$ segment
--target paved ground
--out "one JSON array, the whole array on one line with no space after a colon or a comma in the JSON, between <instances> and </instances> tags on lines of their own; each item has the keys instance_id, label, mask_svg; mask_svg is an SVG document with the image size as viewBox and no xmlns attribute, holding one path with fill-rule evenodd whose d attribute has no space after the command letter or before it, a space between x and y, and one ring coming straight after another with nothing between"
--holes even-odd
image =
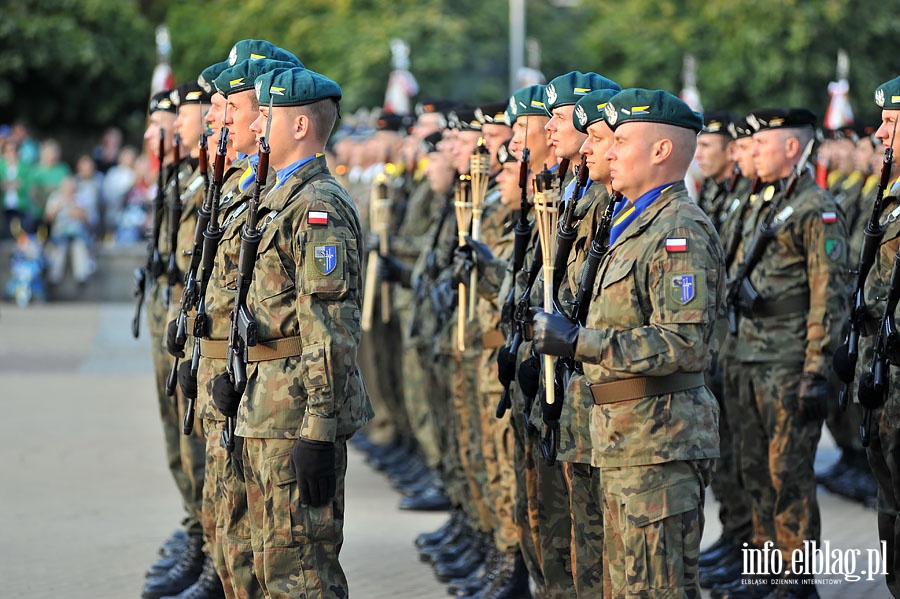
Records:
<instances>
[{"instance_id":1,"label":"paved ground","mask_svg":"<svg viewBox=\"0 0 900 599\"><path fill-rule=\"evenodd\" d=\"M177 524L181 511L175 490L166 470L152 384L147 337L135 341L130 335L131 304L61 304L20 308L5 303L0 306L0 574L0 597L95 599L139 597L145 567L153 560L156 547ZM344 550L342 556L354 597L365 599L435 599L447 596L426 566L419 564L411 543L416 533L438 527L444 519L440 514L405 513L395 509L399 496L353 452L350 458ZM824 539L846 556L851 549L862 550L855 572L865 569L866 550L877 548L874 512L821 491ZM890 597L879 577L870 581L863 580L819 586L824 598ZM707 510L707 541L719 535L713 500ZM818 466L825 467L837 457L827 438L819 452Z\"/></svg>"}]
</instances>

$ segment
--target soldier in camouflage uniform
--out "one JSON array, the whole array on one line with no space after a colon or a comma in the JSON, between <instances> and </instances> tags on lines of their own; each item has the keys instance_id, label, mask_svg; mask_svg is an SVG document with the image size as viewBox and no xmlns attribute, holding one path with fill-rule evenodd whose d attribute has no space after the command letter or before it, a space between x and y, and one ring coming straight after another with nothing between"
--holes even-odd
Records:
<instances>
[{"instance_id":1,"label":"soldier in camouflage uniform","mask_svg":"<svg viewBox=\"0 0 900 599\"><path fill-rule=\"evenodd\" d=\"M764 247L761 259L746 278L761 297L754 303L742 294L737 301L741 314L735 358L740 361L741 445L741 470L751 501L754 546L761 547L768 541L787 558L806 541L819 541L821 531L813 463L827 407L831 355L839 342L840 328L847 316L847 227L834 201L816 185L811 173L800 161L814 134L815 115L805 109L765 109L752 112L746 119L754 131L754 159L757 175L765 185L747 221L755 231L768 216L774 227L773 241ZM810 577L788 577L778 591L791 597L818 596ZM768 584L741 585L740 578L722 596L753 597L763 595ZM745 236L736 259L740 261L753 251L751 238ZM785 179L794 172L797 183L792 196L786 198Z\"/></svg>"},{"instance_id":2,"label":"soldier in camouflage uniform","mask_svg":"<svg viewBox=\"0 0 900 599\"><path fill-rule=\"evenodd\" d=\"M328 172L322 152L336 119L341 92L338 84L319 74L298 67L261 74L255 83L260 109L251 129L258 137L265 132L270 101L272 107L270 163L278 175L258 210L262 235L247 305L259 329L261 355L248 364L246 396L242 401L227 375L219 375L213 382L213 399L229 408L239 402L236 434L244 439L242 456L255 572L266 597L348 597L349 590L338 558L343 539L344 483L347 462L346 439L372 418L372 411L356 360L360 336L362 228L353 201Z\"/></svg>"},{"instance_id":3,"label":"soldier in camouflage uniform","mask_svg":"<svg viewBox=\"0 0 900 599\"><path fill-rule=\"evenodd\" d=\"M871 414L870 441L867 451L869 462L878 483L877 526L879 539L886 544L887 562L886 584L893 597L900 598L900 517L900 434L900 380L896 368L889 368L889 379L885 397L879 397L871 392L865 393L860 389L859 400L873 409ZM900 208L893 202L880 221L886 230L874 263L866 282L866 300L872 314L868 326L863 328L863 333L873 333L883 312L883 299L887 296L892 272L900 246ZM897 123L900 118L900 76L883 83L875 90L875 102L881 110L881 123L875 135L887 147L896 148ZM874 338L870 336L862 340L856 376L862 388L862 377L870 375ZM884 195L896 195L900 189L900 180L893 180L890 186ZM896 367L897 359L891 355L892 364Z\"/></svg>"},{"instance_id":4,"label":"soldier in camouflage uniform","mask_svg":"<svg viewBox=\"0 0 900 599\"><path fill-rule=\"evenodd\" d=\"M610 248L600 264L585 327L581 327L559 314L536 314L534 320L534 343L538 352L581 360L595 405L591 419L593 461L601 469L604 533L604 597L651 595L700 597L696 565L703 525L703 496L713 458L718 455L717 404L702 376L715 350L714 328L724 300L723 250L712 224L687 194L683 181L692 157L696 133L702 128L702 118L679 99L666 92L632 89L615 94L604 107L605 119L614 133L614 142L605 155L610 162L612 187L629 198L620 203L610 233Z\"/></svg>"},{"instance_id":5,"label":"soldier in camouflage uniform","mask_svg":"<svg viewBox=\"0 0 900 599\"><path fill-rule=\"evenodd\" d=\"M701 585L706 583L717 584L733 580L736 568L741 568L741 547L744 542L749 542L752 533L749 500L740 472L740 424L743 418L738 400L740 363L734 359L735 335L726 335L717 359L710 386L719 401L720 456L715 465L711 486L720 505L718 514L722 527L722 535L702 552L699 560ZM752 130L742 117L725 124L732 139L732 157L737 168L729 185L730 192L727 199L719 232L725 251L726 272L732 277L736 266L734 258L745 228L749 226L747 218L756 196L751 194L756 172L752 155L753 144Z\"/></svg>"},{"instance_id":6,"label":"soldier in camouflage uniform","mask_svg":"<svg viewBox=\"0 0 900 599\"><path fill-rule=\"evenodd\" d=\"M183 522L188 542L176 559L158 561L150 567L142 596L151 599L182 590L194 582L203 566L201 512L201 493L203 482L203 441L197 438L183 439L181 432L181 418L184 412L184 403L166 394L166 382L172 363L165 346L168 276L166 270L169 260L169 217L175 178L179 178L182 190L191 169L186 160L178 165L173 164L174 154L174 125L177 107L170 97L171 89L154 95L150 103L148 126L144 135L145 143L154 156L158 151L159 130L165 131L164 156L156 156L160 161L160 168L166 169L164 193L159 238L157 245L159 261L151 265L151 272L146 273L149 290L147 294L147 314L156 381L156 386L169 466L178 487L187 515ZM176 568L179 575L176 585L166 585L168 572Z\"/></svg>"},{"instance_id":7,"label":"soldier in camouflage uniform","mask_svg":"<svg viewBox=\"0 0 900 599\"><path fill-rule=\"evenodd\" d=\"M704 177L698 199L698 205L711 219L717 230L720 230L730 199L729 189L733 170L733 141L727 127L728 124L736 119L737 115L723 111L717 112L704 112L704 127L697 139L697 147L694 158L700 172Z\"/></svg>"},{"instance_id":8,"label":"soldier in camouflage uniform","mask_svg":"<svg viewBox=\"0 0 900 599\"><path fill-rule=\"evenodd\" d=\"M569 379L565 400L559 399L561 412L557 415L554 409L542 402L544 424L557 418L560 434L558 457L566 480L571 522L570 552L572 561L573 586L569 590L583 597L602 596L602 511L598 471L592 468L589 423L590 406L585 404L582 391L583 378L576 374ZM601 97L595 96L594 112L602 122L596 107L622 88L618 84L598 74L574 71L549 81L546 107L551 119L546 124L557 160L569 160L573 167L579 163L583 145L587 138L587 116L585 112L585 125L581 125L581 111L576 116L576 102L598 90L603 90ZM566 260L567 266L565 281L559 292L559 306L571 306L577 291L580 269L589 249L595 221L609 202L608 176L596 186L592 176L575 201L572 224L576 227L576 236ZM574 178L563 191L562 200L573 201L572 195L576 183ZM603 179L601 172L595 167L594 174Z\"/></svg>"}]
</instances>

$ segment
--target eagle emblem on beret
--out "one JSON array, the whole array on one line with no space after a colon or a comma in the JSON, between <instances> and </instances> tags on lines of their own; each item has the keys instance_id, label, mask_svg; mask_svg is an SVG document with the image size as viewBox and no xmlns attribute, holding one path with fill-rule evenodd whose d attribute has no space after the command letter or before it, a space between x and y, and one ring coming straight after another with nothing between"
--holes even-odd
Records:
<instances>
[{"instance_id":1,"label":"eagle emblem on beret","mask_svg":"<svg viewBox=\"0 0 900 599\"><path fill-rule=\"evenodd\" d=\"M884 107L885 98L885 94L883 89L878 89L875 93L875 103L880 107Z\"/></svg>"},{"instance_id":2,"label":"eagle emblem on beret","mask_svg":"<svg viewBox=\"0 0 900 599\"><path fill-rule=\"evenodd\" d=\"M755 131L759 131L762 126L760 122L755 115L751 114L746 117L747 124Z\"/></svg>"},{"instance_id":3,"label":"eagle emblem on beret","mask_svg":"<svg viewBox=\"0 0 900 599\"><path fill-rule=\"evenodd\" d=\"M610 126L614 126L618 119L617 111L612 103L607 103L604 110L605 117Z\"/></svg>"},{"instance_id":4,"label":"eagle emblem on beret","mask_svg":"<svg viewBox=\"0 0 900 599\"><path fill-rule=\"evenodd\" d=\"M237 50L236 46L233 46L229 54L228 61L230 66L234 66L236 64L237 58Z\"/></svg>"},{"instance_id":5,"label":"eagle emblem on beret","mask_svg":"<svg viewBox=\"0 0 900 599\"><path fill-rule=\"evenodd\" d=\"M547 85L546 91L548 102L551 105L555 104L558 98L557 93L553 84Z\"/></svg>"},{"instance_id":6,"label":"eagle emblem on beret","mask_svg":"<svg viewBox=\"0 0 900 599\"><path fill-rule=\"evenodd\" d=\"M255 83L255 90L257 98L258 100L260 97L262 86L262 80L257 80Z\"/></svg>"},{"instance_id":7,"label":"eagle emblem on beret","mask_svg":"<svg viewBox=\"0 0 900 599\"><path fill-rule=\"evenodd\" d=\"M177 89L173 89L170 93L170 98L173 104L178 105L179 105L181 101L180 96L179 90Z\"/></svg>"},{"instance_id":8,"label":"eagle emblem on beret","mask_svg":"<svg viewBox=\"0 0 900 599\"><path fill-rule=\"evenodd\" d=\"M504 144L499 147L497 151L497 156L498 162L503 163L507 162L509 155L508 147Z\"/></svg>"},{"instance_id":9,"label":"eagle emblem on beret","mask_svg":"<svg viewBox=\"0 0 900 599\"><path fill-rule=\"evenodd\" d=\"M575 114L578 120L579 124L583 127L585 127L587 123L587 116L586 112L583 107L584 106L578 105L575 110Z\"/></svg>"},{"instance_id":10,"label":"eagle emblem on beret","mask_svg":"<svg viewBox=\"0 0 900 599\"><path fill-rule=\"evenodd\" d=\"M512 96L509 101L509 105L510 111L513 115L517 115L517 108L516 99Z\"/></svg>"}]
</instances>

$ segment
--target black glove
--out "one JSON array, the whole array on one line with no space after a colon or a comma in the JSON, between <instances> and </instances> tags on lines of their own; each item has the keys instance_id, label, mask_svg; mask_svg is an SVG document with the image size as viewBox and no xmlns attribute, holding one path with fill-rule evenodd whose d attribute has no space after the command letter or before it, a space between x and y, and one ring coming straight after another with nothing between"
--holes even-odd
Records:
<instances>
[{"instance_id":1,"label":"black glove","mask_svg":"<svg viewBox=\"0 0 900 599\"><path fill-rule=\"evenodd\" d=\"M369 231L365 237L365 246L367 251L379 251L380 245L380 234L374 231Z\"/></svg>"},{"instance_id":2,"label":"black glove","mask_svg":"<svg viewBox=\"0 0 900 599\"><path fill-rule=\"evenodd\" d=\"M557 383L559 376L558 374L554 382L555 392L554 403L548 404L546 400L546 391L541 400L541 405L542 419L544 426L544 433L541 443L541 450L542 456L547 464L551 466L555 464L559 448L560 430L560 421L564 397L564 389L560 389L560 385Z\"/></svg>"},{"instance_id":3,"label":"black glove","mask_svg":"<svg viewBox=\"0 0 900 599\"><path fill-rule=\"evenodd\" d=\"M571 358L575 356L575 348L579 333L580 327L561 314L555 314L546 313L537 308L531 308L534 312L533 321L533 347L536 352L549 355Z\"/></svg>"},{"instance_id":4,"label":"black glove","mask_svg":"<svg viewBox=\"0 0 900 599\"><path fill-rule=\"evenodd\" d=\"M179 345L176 341L178 323L176 318L168 323L166 334L166 345L168 353L173 356L181 358L185 358L184 349L184 345Z\"/></svg>"},{"instance_id":5,"label":"black glove","mask_svg":"<svg viewBox=\"0 0 900 599\"><path fill-rule=\"evenodd\" d=\"M802 375L798 391L798 404L799 414L801 422L808 422L823 421L827 415L827 406L828 386L826 378L815 375L807 373Z\"/></svg>"},{"instance_id":6,"label":"black glove","mask_svg":"<svg viewBox=\"0 0 900 599\"><path fill-rule=\"evenodd\" d=\"M332 499L336 493L335 452L335 447L333 443L298 438L292 449L291 454L292 465L297 478L299 493L299 502L313 507L318 507L324 505Z\"/></svg>"},{"instance_id":7,"label":"black glove","mask_svg":"<svg viewBox=\"0 0 900 599\"><path fill-rule=\"evenodd\" d=\"M535 356L531 356L518 366L517 379L519 386L525 397L532 400L537 394L539 388L541 369L539 360Z\"/></svg>"},{"instance_id":8,"label":"black glove","mask_svg":"<svg viewBox=\"0 0 900 599\"><path fill-rule=\"evenodd\" d=\"M223 373L215 378L213 382L212 393L213 400L216 407L224 416L233 418L237 416L238 409L242 394L237 392L229 379L227 373Z\"/></svg>"},{"instance_id":9,"label":"black glove","mask_svg":"<svg viewBox=\"0 0 900 599\"><path fill-rule=\"evenodd\" d=\"M392 255L385 255L379 254L378 259L376 272L377 279L382 282L402 282L404 272L408 267Z\"/></svg>"},{"instance_id":10,"label":"black glove","mask_svg":"<svg viewBox=\"0 0 900 599\"><path fill-rule=\"evenodd\" d=\"M454 250L452 261L450 266L451 282L455 287L461 284L468 285L470 282L470 277L475 265L474 261L472 257L471 250L468 246L459 246Z\"/></svg>"},{"instance_id":11,"label":"black glove","mask_svg":"<svg viewBox=\"0 0 900 599\"><path fill-rule=\"evenodd\" d=\"M498 378L504 388L508 388L516 376L516 356L508 346L504 345L499 348L497 360L498 366Z\"/></svg>"},{"instance_id":12,"label":"black glove","mask_svg":"<svg viewBox=\"0 0 900 599\"><path fill-rule=\"evenodd\" d=\"M235 475L240 481L245 482L245 477L243 459L243 454L244 438L236 435L233 436L234 442L234 448L231 454L231 463Z\"/></svg>"},{"instance_id":13,"label":"black glove","mask_svg":"<svg viewBox=\"0 0 900 599\"><path fill-rule=\"evenodd\" d=\"M490 263L495 259L494 255L488 246L481 242L473 239L469 236L465 236L466 247L468 247L473 258L479 273L482 273L485 265Z\"/></svg>"},{"instance_id":14,"label":"black glove","mask_svg":"<svg viewBox=\"0 0 900 599\"><path fill-rule=\"evenodd\" d=\"M196 399L198 392L197 378L191 372L191 364L189 361L180 364L177 375L178 383L183 395L189 399Z\"/></svg>"}]
</instances>

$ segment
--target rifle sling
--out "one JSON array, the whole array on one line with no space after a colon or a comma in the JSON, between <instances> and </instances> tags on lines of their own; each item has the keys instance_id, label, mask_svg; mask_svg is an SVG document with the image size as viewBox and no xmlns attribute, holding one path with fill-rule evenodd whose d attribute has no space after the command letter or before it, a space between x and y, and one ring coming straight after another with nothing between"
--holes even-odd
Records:
<instances>
[{"instance_id":1,"label":"rifle sling","mask_svg":"<svg viewBox=\"0 0 900 599\"><path fill-rule=\"evenodd\" d=\"M705 378L703 372L677 372L666 376L656 377L638 377L603 383L589 384L590 389L595 405L601 405L615 403L649 397L661 396L705 386Z\"/></svg>"},{"instance_id":2,"label":"rifle sling","mask_svg":"<svg viewBox=\"0 0 900 599\"><path fill-rule=\"evenodd\" d=\"M255 346L248 348L248 362L258 362L275 360L300 355L302 350L301 339L298 335L290 337L261 341ZM207 358L226 359L228 340L212 340L200 338L200 355Z\"/></svg>"}]
</instances>

